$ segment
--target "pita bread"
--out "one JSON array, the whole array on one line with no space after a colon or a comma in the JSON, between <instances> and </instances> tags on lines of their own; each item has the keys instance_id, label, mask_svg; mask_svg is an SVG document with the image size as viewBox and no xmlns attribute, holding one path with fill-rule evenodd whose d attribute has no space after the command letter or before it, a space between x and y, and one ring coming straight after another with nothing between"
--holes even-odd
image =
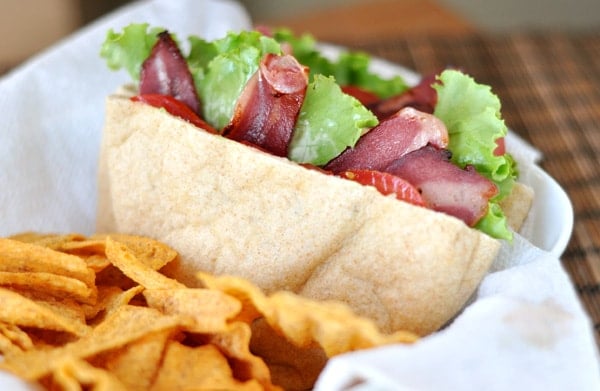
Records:
<instances>
[{"instance_id":1,"label":"pita bread","mask_svg":"<svg viewBox=\"0 0 600 391\"><path fill-rule=\"evenodd\" d=\"M460 310L486 273L499 249L500 242L468 227L458 219L383 196L373 188L321 173L199 129L158 109L117 96L108 99L100 162L98 232L114 231L147 235L173 246L181 255L167 272L187 284L196 285L195 272L199 270L216 274L231 274L249 279L266 291L289 290L315 299L344 301L360 314L371 318L386 332L404 329L423 335L437 330Z\"/></svg>"}]
</instances>

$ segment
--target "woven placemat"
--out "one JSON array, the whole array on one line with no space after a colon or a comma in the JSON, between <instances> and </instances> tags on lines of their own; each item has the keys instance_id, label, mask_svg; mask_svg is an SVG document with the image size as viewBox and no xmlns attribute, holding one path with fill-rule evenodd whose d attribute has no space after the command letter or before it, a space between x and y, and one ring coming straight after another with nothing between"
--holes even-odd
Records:
<instances>
[{"instance_id":1,"label":"woven placemat","mask_svg":"<svg viewBox=\"0 0 600 391\"><path fill-rule=\"evenodd\" d=\"M503 102L503 116L511 129L542 151L543 155L542 167L561 184L568 194L574 206L575 220L573 236L561 260L594 324L596 340L600 343L600 32L572 33L528 33L492 35L389 37L376 41L362 42L337 42L359 50L363 50L413 69L422 74L438 71L446 66L458 66L481 82L491 85Z\"/></svg>"}]
</instances>

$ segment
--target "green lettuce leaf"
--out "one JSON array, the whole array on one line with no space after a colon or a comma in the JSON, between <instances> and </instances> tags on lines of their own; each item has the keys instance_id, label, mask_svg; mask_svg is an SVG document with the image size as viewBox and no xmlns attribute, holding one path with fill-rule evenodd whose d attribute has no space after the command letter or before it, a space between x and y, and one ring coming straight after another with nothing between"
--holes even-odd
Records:
<instances>
[{"instance_id":1,"label":"green lettuce leaf","mask_svg":"<svg viewBox=\"0 0 600 391\"><path fill-rule=\"evenodd\" d=\"M149 55L153 47L157 40L157 35L165 29L158 27L149 28L148 23L134 23L125 27L121 33L115 32L112 28L108 31L104 42L101 47L100 56L105 59L109 68L113 70L118 70L123 68L127 71L134 81L139 81L141 65Z\"/></svg>"},{"instance_id":2,"label":"green lettuce leaf","mask_svg":"<svg viewBox=\"0 0 600 391\"><path fill-rule=\"evenodd\" d=\"M325 58L317 48L316 42L312 36L307 33L296 37L289 29L281 28L273 31L273 37L279 42L286 43L291 46L293 54L300 63L309 67L311 80L314 75L321 74L327 76L333 76L339 85L354 85L371 92L383 99L403 92L409 88L402 77L383 78L369 70L371 59L369 55L363 52L353 51L342 52L335 61Z\"/></svg>"},{"instance_id":3,"label":"green lettuce leaf","mask_svg":"<svg viewBox=\"0 0 600 391\"><path fill-rule=\"evenodd\" d=\"M478 172L495 183L499 189L499 194L490 201L490 207L487 214L478 224L479 228L491 236L499 238L509 239L513 236L506 224L506 220L497 202L509 194L517 176L517 171L515 162L511 155L496 156L493 151L497 148L496 140L503 137L507 134L507 128L500 114L501 105L499 98L492 92L489 86L476 83L470 76L455 70L445 70L438 77L438 82L433 85L437 92L438 100L433 114L441 119L448 129L450 139L448 148L452 153L452 161L460 167L471 165L475 167Z\"/></svg>"},{"instance_id":4,"label":"green lettuce leaf","mask_svg":"<svg viewBox=\"0 0 600 391\"><path fill-rule=\"evenodd\" d=\"M255 31L246 31L239 33L229 33L224 38L209 42L196 37L190 39L190 52L187 58L203 108L202 114L205 120L217 129L222 129L231 121L237 100L250 77L257 71L261 58L268 53L280 54L281 50L278 42Z\"/></svg>"},{"instance_id":5,"label":"green lettuce leaf","mask_svg":"<svg viewBox=\"0 0 600 391\"><path fill-rule=\"evenodd\" d=\"M281 48L278 42L255 31L245 31L240 33L229 33L223 38L209 42L196 37L190 38L190 52L187 58L202 105L202 115L206 121L217 129L223 129L231 120L238 98L250 78L256 71L262 57L268 53L281 53Z\"/></svg>"},{"instance_id":6,"label":"green lettuce leaf","mask_svg":"<svg viewBox=\"0 0 600 391\"><path fill-rule=\"evenodd\" d=\"M507 225L507 219L499 204L493 202L489 202L487 214L475 225L475 228L495 238L508 240L512 240L512 234Z\"/></svg>"},{"instance_id":7,"label":"green lettuce leaf","mask_svg":"<svg viewBox=\"0 0 600 391\"><path fill-rule=\"evenodd\" d=\"M307 91L293 134L288 153L288 157L292 160L301 163L310 163L316 165L323 165L338 155L349 146L353 146L364 131L377 125L378 119L356 99L343 93L333 77L328 77L321 75L315 75L312 82L310 82Z\"/></svg>"}]
</instances>

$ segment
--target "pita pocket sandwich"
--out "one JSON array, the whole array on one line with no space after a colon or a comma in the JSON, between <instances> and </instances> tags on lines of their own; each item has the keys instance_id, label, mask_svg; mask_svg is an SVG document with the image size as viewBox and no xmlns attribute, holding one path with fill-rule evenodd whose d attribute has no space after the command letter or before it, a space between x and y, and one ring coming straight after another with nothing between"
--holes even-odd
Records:
<instances>
[{"instance_id":1,"label":"pita pocket sandwich","mask_svg":"<svg viewBox=\"0 0 600 391\"><path fill-rule=\"evenodd\" d=\"M480 85L462 72L448 69L410 89L397 78L385 80L369 72L363 54L350 54L337 62L320 57L305 37L297 38L285 31L233 33L212 43L192 36L190 53L184 56L172 34L143 25L128 25L121 34L110 31L101 52L112 68L127 68L137 83L107 98L99 177L98 231L117 231L151 236L172 245L181 255L166 272L189 285L197 284L196 271L240 276L251 280L268 293L286 289L314 299L343 301L359 314L372 318L383 331L409 330L424 335L437 330L459 312L487 272L501 245L523 222L531 205L532 191L516 182L516 165L501 143L507 129L499 116L499 103L488 87ZM351 63L352 72L339 70Z\"/></svg>"}]
</instances>

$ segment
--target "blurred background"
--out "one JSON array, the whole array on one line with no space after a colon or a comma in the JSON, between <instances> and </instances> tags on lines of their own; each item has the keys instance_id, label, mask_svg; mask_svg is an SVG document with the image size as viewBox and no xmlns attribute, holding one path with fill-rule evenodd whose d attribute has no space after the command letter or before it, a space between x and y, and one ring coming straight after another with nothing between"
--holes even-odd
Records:
<instances>
[{"instance_id":1,"label":"blurred background","mask_svg":"<svg viewBox=\"0 0 600 391\"><path fill-rule=\"evenodd\" d=\"M449 0L438 0L434 2L464 17L475 25L485 29L497 31L518 28L541 28L546 27L572 29L577 29L600 26L600 1L595 0ZM297 15L317 9L324 9L336 5L347 5L351 3L362 3L366 4L382 2L375 0L306 0L302 1L286 0L243 0L245 5L251 14L261 18L276 20L292 13ZM396 3L400 2L413 3L415 7L428 2L417 0L410 1L396 0L388 3Z\"/></svg>"},{"instance_id":2,"label":"blurred background","mask_svg":"<svg viewBox=\"0 0 600 391\"><path fill-rule=\"evenodd\" d=\"M499 32L521 30L588 30L600 27L600 0L504 0L498 1L460 0L309 0L240 0L257 23L284 24L300 28L305 25L312 25L318 38L336 40L335 31L336 16L340 17L339 22L343 22L344 14L328 14L332 7L357 9L365 15L363 23L371 25L381 23L374 31L379 34L385 33L385 29L405 29L409 32L422 32L412 26L401 26L394 24L395 12L408 12L415 7L430 7L434 3L436 15L431 15L431 20L422 22L423 29L435 30L435 18L454 18L457 31L472 29L480 31ZM132 0L0 0L0 32L3 39L0 55L0 73L17 64L83 25ZM382 23L369 20L368 9L375 5L393 10ZM359 33L361 28L359 23L356 28Z\"/></svg>"}]
</instances>

